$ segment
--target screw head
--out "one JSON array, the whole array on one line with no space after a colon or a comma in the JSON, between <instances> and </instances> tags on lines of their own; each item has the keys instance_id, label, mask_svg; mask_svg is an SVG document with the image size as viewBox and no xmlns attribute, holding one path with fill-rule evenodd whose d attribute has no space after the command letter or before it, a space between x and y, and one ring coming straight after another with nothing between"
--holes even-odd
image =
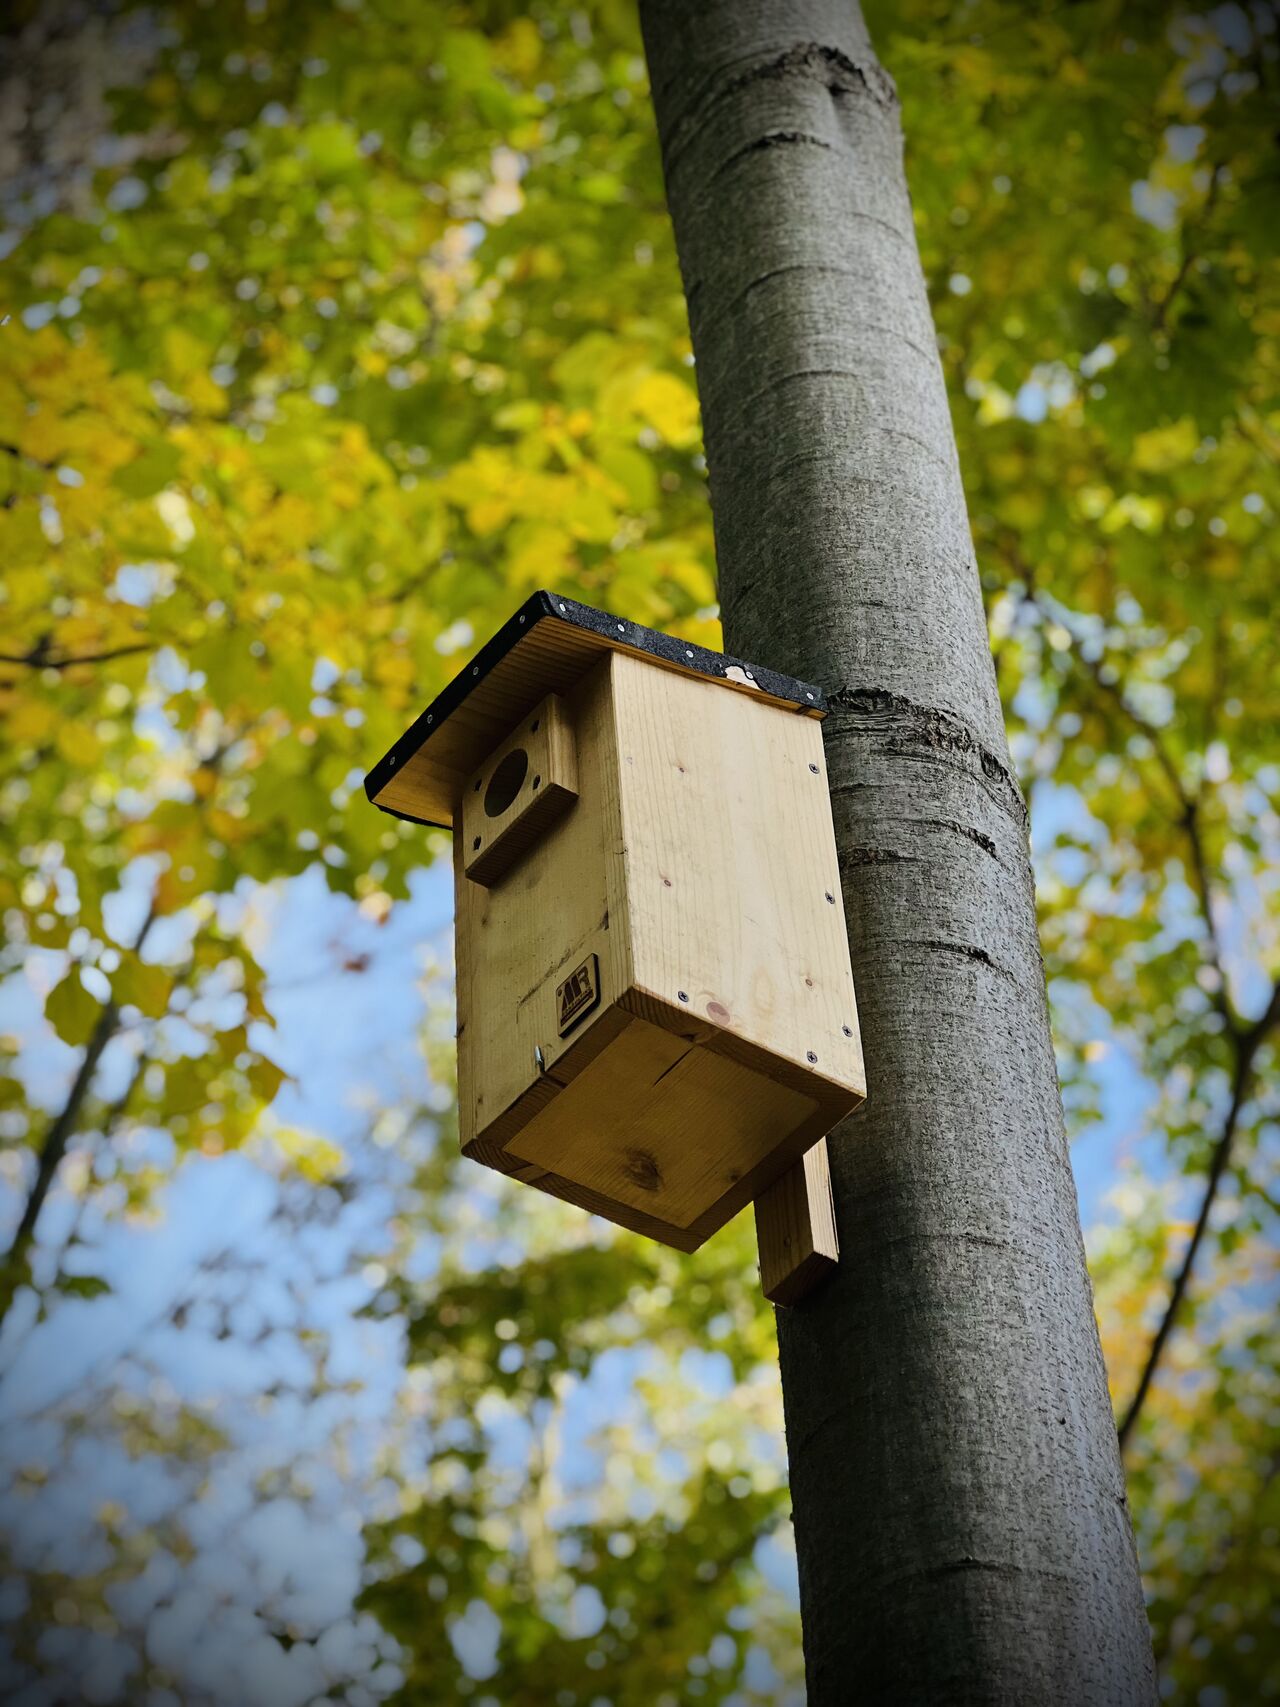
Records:
<instances>
[{"instance_id":1,"label":"screw head","mask_svg":"<svg viewBox=\"0 0 1280 1707\"><path fill-rule=\"evenodd\" d=\"M687 1003L689 1000L688 994L682 990L677 991L678 999L682 1002Z\"/></svg>"},{"instance_id":2,"label":"screw head","mask_svg":"<svg viewBox=\"0 0 1280 1707\"><path fill-rule=\"evenodd\" d=\"M816 1053L812 1051L806 1051L806 1057L807 1061L812 1064L816 1064L818 1060L818 1057Z\"/></svg>"},{"instance_id":3,"label":"screw head","mask_svg":"<svg viewBox=\"0 0 1280 1707\"><path fill-rule=\"evenodd\" d=\"M847 1025L842 1025L842 1031L845 1037L850 1038L854 1035L851 1027Z\"/></svg>"},{"instance_id":4,"label":"screw head","mask_svg":"<svg viewBox=\"0 0 1280 1707\"><path fill-rule=\"evenodd\" d=\"M694 654L692 650L686 649L685 654L687 658L691 660L694 658Z\"/></svg>"},{"instance_id":5,"label":"screw head","mask_svg":"<svg viewBox=\"0 0 1280 1707\"><path fill-rule=\"evenodd\" d=\"M536 790L540 787L541 781L540 775L535 775L532 781L532 789Z\"/></svg>"},{"instance_id":6,"label":"screw head","mask_svg":"<svg viewBox=\"0 0 1280 1707\"><path fill-rule=\"evenodd\" d=\"M480 836L476 836L473 841L473 851L480 848L482 839Z\"/></svg>"},{"instance_id":7,"label":"screw head","mask_svg":"<svg viewBox=\"0 0 1280 1707\"><path fill-rule=\"evenodd\" d=\"M829 904L834 905L835 903L835 898L833 893L828 890L825 894L825 899Z\"/></svg>"},{"instance_id":8,"label":"screw head","mask_svg":"<svg viewBox=\"0 0 1280 1707\"><path fill-rule=\"evenodd\" d=\"M810 772L816 776L819 772L819 767L814 763L810 763L808 767Z\"/></svg>"}]
</instances>

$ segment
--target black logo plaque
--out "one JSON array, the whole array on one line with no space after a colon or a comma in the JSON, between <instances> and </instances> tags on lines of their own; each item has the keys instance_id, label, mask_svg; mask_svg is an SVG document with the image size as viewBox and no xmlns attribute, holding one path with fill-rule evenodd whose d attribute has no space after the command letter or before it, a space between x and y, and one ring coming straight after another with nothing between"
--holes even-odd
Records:
<instances>
[{"instance_id":1,"label":"black logo plaque","mask_svg":"<svg viewBox=\"0 0 1280 1707\"><path fill-rule=\"evenodd\" d=\"M570 973L556 988L559 1036L564 1037L600 1004L600 981L597 955L591 954Z\"/></svg>"}]
</instances>

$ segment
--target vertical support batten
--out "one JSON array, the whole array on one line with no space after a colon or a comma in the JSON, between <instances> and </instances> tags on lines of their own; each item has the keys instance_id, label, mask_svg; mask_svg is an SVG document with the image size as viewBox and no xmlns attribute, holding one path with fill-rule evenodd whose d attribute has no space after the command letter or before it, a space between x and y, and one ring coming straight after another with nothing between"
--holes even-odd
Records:
<instances>
[{"instance_id":1,"label":"vertical support batten","mask_svg":"<svg viewBox=\"0 0 1280 1707\"><path fill-rule=\"evenodd\" d=\"M1155 1697L1149 1639L1065 1141L1039 953L1023 804L1008 756L948 411L904 179L896 98L851 0L641 0L642 21L698 369L728 644L820 682L829 696L828 763L870 1084L855 1143L837 1133L829 1146L842 1261L830 1283L778 1323L811 1703L930 1701L1127 1704Z\"/></svg>"},{"instance_id":2,"label":"vertical support batten","mask_svg":"<svg viewBox=\"0 0 1280 1707\"><path fill-rule=\"evenodd\" d=\"M831 1275L840 1257L834 1210L827 1143L824 1138L755 1201L761 1284L766 1297L779 1306L793 1306Z\"/></svg>"}]
</instances>

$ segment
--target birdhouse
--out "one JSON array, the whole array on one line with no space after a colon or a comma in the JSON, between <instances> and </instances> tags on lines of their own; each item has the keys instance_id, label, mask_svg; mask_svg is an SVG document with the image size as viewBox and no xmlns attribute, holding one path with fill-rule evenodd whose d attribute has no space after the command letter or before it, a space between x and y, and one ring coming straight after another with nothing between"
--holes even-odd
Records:
<instances>
[{"instance_id":1,"label":"birdhouse","mask_svg":"<svg viewBox=\"0 0 1280 1707\"><path fill-rule=\"evenodd\" d=\"M459 1119L465 1155L680 1250L692 1251L753 1198L775 1202L782 1294L821 1239L823 1181L815 1145L864 1098L865 1084L821 734L825 705L820 690L542 591L528 600L373 768L365 783L370 800L392 815L454 831Z\"/></svg>"}]
</instances>

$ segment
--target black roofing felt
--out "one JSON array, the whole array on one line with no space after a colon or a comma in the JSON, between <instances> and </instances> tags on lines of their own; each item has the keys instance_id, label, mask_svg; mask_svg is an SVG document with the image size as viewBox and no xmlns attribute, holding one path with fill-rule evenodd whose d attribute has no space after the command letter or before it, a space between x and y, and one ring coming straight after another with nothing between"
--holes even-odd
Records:
<instances>
[{"instance_id":1,"label":"black roofing felt","mask_svg":"<svg viewBox=\"0 0 1280 1707\"><path fill-rule=\"evenodd\" d=\"M372 802L400 768L448 719L483 682L488 673L541 622L554 621L593 634L612 645L647 654L690 673L722 681L729 669L737 669L767 695L791 703L806 714L823 715L827 709L824 693L816 686L662 633L544 590L536 591L491 638L365 776L365 792ZM384 806L394 816L405 816Z\"/></svg>"}]
</instances>

